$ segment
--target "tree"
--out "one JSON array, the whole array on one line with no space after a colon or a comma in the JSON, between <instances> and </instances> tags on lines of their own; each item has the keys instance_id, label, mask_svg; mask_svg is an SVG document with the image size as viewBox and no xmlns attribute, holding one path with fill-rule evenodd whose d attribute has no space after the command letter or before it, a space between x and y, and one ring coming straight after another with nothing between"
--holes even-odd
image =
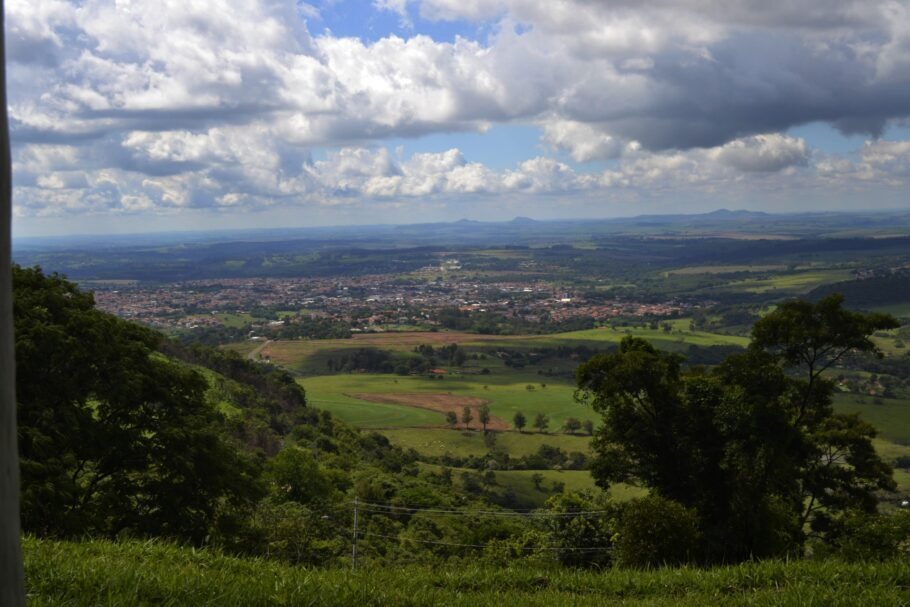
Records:
<instances>
[{"instance_id":1,"label":"tree","mask_svg":"<svg viewBox=\"0 0 910 607\"><path fill-rule=\"evenodd\" d=\"M490 410L488 405L486 403L480 407L478 412L479 416L479 420L482 426L485 435L487 426L490 421Z\"/></svg>"},{"instance_id":2,"label":"tree","mask_svg":"<svg viewBox=\"0 0 910 607\"><path fill-rule=\"evenodd\" d=\"M540 524L548 533L551 553L561 564L569 566L605 567L610 564L613 539L616 533L614 521L618 512L617 506L609 502L605 494L594 496L588 493L579 493L558 491L545 502L546 511L556 516L542 517ZM540 480L535 486L539 490L544 476L540 475Z\"/></svg>"},{"instance_id":3,"label":"tree","mask_svg":"<svg viewBox=\"0 0 910 607\"><path fill-rule=\"evenodd\" d=\"M542 489L542 485L544 477L541 473L535 472L532 476L532 481L536 490L541 491Z\"/></svg>"},{"instance_id":4,"label":"tree","mask_svg":"<svg viewBox=\"0 0 910 607\"><path fill-rule=\"evenodd\" d=\"M830 528L835 517L850 509L867 513L874 512L877 505L876 490L894 490L891 468L877 457L871 442L876 435L875 429L855 415L833 414L831 406L834 385L823 374L850 352L866 352L882 357L881 353L869 337L876 332L897 328L900 324L890 315L858 312L842 309L843 295L834 293L815 303L797 300L785 302L753 326L751 348L771 352L788 368L804 372L794 423L805 435L808 456L800 486L804 504L800 521L811 523L814 531L823 532Z\"/></svg>"},{"instance_id":5,"label":"tree","mask_svg":"<svg viewBox=\"0 0 910 607\"><path fill-rule=\"evenodd\" d=\"M335 491L330 479L323 471L310 452L297 447L288 447L283 450L268 463L267 470L267 476L273 486L273 492L284 500L291 501L307 506L313 506L331 501Z\"/></svg>"},{"instance_id":6,"label":"tree","mask_svg":"<svg viewBox=\"0 0 910 607\"><path fill-rule=\"evenodd\" d=\"M446 413L446 422L449 426L453 428L457 423L458 419L457 415L454 411L450 411Z\"/></svg>"},{"instance_id":7,"label":"tree","mask_svg":"<svg viewBox=\"0 0 910 607\"><path fill-rule=\"evenodd\" d=\"M637 498L624 503L619 507L618 526L613 554L620 566L634 568L647 568L682 564L688 562L696 551L699 543L698 520L695 512L682 506L676 502L662 498L656 495L650 495L642 498Z\"/></svg>"},{"instance_id":8,"label":"tree","mask_svg":"<svg viewBox=\"0 0 910 607\"><path fill-rule=\"evenodd\" d=\"M228 443L218 423L218 414L205 398L207 382L201 375L154 352L162 337L157 333L94 309L93 297L57 275L46 276L38 269L13 268L20 455L22 470L22 517L24 529L32 533L69 537L86 534L115 535L124 530L139 535L164 535L202 543L222 508L249 505L260 493L254 466Z\"/></svg>"},{"instance_id":9,"label":"tree","mask_svg":"<svg viewBox=\"0 0 910 607\"><path fill-rule=\"evenodd\" d=\"M564 429L567 433L574 434L578 432L581 429L582 425L581 421L573 417L571 417L566 419L564 423Z\"/></svg>"},{"instance_id":10,"label":"tree","mask_svg":"<svg viewBox=\"0 0 910 607\"><path fill-rule=\"evenodd\" d=\"M594 431L594 423L590 420L584 420L582 423L582 428L585 434L589 435L593 435Z\"/></svg>"},{"instance_id":11,"label":"tree","mask_svg":"<svg viewBox=\"0 0 910 607\"><path fill-rule=\"evenodd\" d=\"M832 384L820 374L850 349L875 351L867 332L892 325L892 319L841 310L839 298L827 298L816 305L798 301L783 305L756 324L751 349L729 357L715 369L682 371L682 356L658 351L645 340L626 336L616 353L598 355L577 370L579 396L604 418L592 443L596 454L591 473L603 488L617 482L639 483L656 494L696 511L705 540L704 559L716 561L784 554L799 549L805 539L804 527L808 523L815 532L823 534L833 518L853 509L868 511L876 507L875 491L894 488L889 469L876 455L870 441L875 431L855 417L832 414ZM794 378L791 368L800 362L807 374L805 379Z\"/></svg>"},{"instance_id":12,"label":"tree","mask_svg":"<svg viewBox=\"0 0 910 607\"><path fill-rule=\"evenodd\" d=\"M549 424L549 418L543 413L538 413L534 421L534 427L540 432L545 432Z\"/></svg>"},{"instance_id":13,"label":"tree","mask_svg":"<svg viewBox=\"0 0 910 607\"><path fill-rule=\"evenodd\" d=\"M470 423L473 419L473 415L470 406L465 406L462 413L461 420L465 427L465 429L468 429Z\"/></svg>"},{"instance_id":14,"label":"tree","mask_svg":"<svg viewBox=\"0 0 910 607\"><path fill-rule=\"evenodd\" d=\"M452 363L458 367L462 367L467 359L467 355L465 353L462 349L457 349L453 355L452 359Z\"/></svg>"},{"instance_id":15,"label":"tree","mask_svg":"<svg viewBox=\"0 0 910 607\"><path fill-rule=\"evenodd\" d=\"M526 418L524 414L520 411L519 411L514 414L513 421L514 427L521 433L523 428L526 426Z\"/></svg>"}]
</instances>

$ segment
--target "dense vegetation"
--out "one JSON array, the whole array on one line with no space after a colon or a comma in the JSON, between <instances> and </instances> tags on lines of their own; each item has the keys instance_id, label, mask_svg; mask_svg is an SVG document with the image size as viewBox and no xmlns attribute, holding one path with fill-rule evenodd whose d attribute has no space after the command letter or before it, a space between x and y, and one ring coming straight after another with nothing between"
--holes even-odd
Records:
<instances>
[{"instance_id":1,"label":"dense vegetation","mask_svg":"<svg viewBox=\"0 0 910 607\"><path fill-rule=\"evenodd\" d=\"M359 431L312 407L293 375L276 366L201 345L184 345L94 309L92 297L61 277L32 269L14 268L24 526L29 538L29 582L39 605L69 601L81 584L105 588L125 603L185 595L187 601L215 602L207 582L187 591L179 578L159 573L147 584L106 563L160 557L246 576L277 575L297 589L297 574L268 561L327 566L349 564L356 503L359 562L394 586L381 591L354 578L343 596L405 597L411 585L437 584L443 594L465 586L471 576L432 581L420 567L401 574L371 568L401 564L482 561L492 573L471 591L478 605L502 575L543 580L540 593L504 586L518 602L565 600L570 578L609 594L610 578L629 585L631 577L595 578L564 569L720 563L810 553L854 560L888 560L905 554L910 516L878 513L879 496L894 487L890 469L872 449L873 428L856 417L833 413L828 365L877 351L869 334L896 326L890 317L844 311L839 298L783 304L756 324L751 348L713 352L709 370L629 336L615 349L552 346L522 351L497 346L499 368L521 369L521 360L591 359L579 369L579 384L604 423L596 430L594 476L603 487L633 481L650 491L622 501L600 492L574 492L555 485L540 510L514 510L514 496L497 484L497 470L587 469L587 455L546 444L515 459L495 448L497 433L478 431L491 450L485 457L423 457L392 445L384 435ZM797 576L822 597L834 596L814 580L835 565L807 565L787 575L773 564L713 573L684 572L676 599L696 604L718 594L725 575ZM486 364L476 352L451 344L425 344L399 355L353 350L358 365L413 360L447 365ZM59 542L84 538L164 538L214 551L193 554L153 543ZM270 604L298 596L295 590L281 600L250 582L234 594L252 604ZM893 597L873 573L847 568L848 575L870 575L870 597ZM317 596L333 591L337 573L308 578ZM543 432L548 421L539 411L520 422ZM412 603L429 605L440 595L428 590ZM267 560L239 561L217 555L217 551ZM649 584L667 585L670 574L656 573ZM578 432L583 422L569 417L566 432ZM527 385L528 394L548 391L544 383ZM110 575L100 584L88 564ZM640 600L655 599L643 580ZM542 474L529 477L541 493Z\"/></svg>"},{"instance_id":2,"label":"dense vegetation","mask_svg":"<svg viewBox=\"0 0 910 607\"><path fill-rule=\"evenodd\" d=\"M673 501L693 511L679 510L678 527L694 516L700 537L701 560L724 562L802 552L807 530L817 537L836 536L843 517L851 513L874 515L878 503L876 492L895 490L890 467L879 458L871 443L876 430L856 417L832 412L833 383L821 374L849 351L876 351L870 334L898 326L892 317L843 310L841 296L832 295L815 304L787 301L755 324L751 349L729 357L711 371L696 368L683 373L680 356L659 351L644 340L624 338L618 353L598 356L578 369L579 384L605 419L593 444L598 456L592 472L604 488L615 482L639 481L670 502L663 505L664 518L669 518ZM790 369L803 372L803 379L786 373Z\"/></svg>"},{"instance_id":3,"label":"dense vegetation","mask_svg":"<svg viewBox=\"0 0 910 607\"><path fill-rule=\"evenodd\" d=\"M847 303L854 307L867 307L888 304L910 302L910 270L905 269L898 271L884 271L873 276L857 280L846 281L818 287L809 294L809 298L820 298L833 293L839 293L843 295Z\"/></svg>"}]
</instances>

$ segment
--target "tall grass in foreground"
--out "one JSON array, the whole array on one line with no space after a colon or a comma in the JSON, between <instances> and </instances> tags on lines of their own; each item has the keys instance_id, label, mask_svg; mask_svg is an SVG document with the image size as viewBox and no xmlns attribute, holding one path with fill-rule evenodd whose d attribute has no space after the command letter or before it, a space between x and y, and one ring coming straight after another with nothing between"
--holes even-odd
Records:
<instances>
[{"instance_id":1,"label":"tall grass in foreground","mask_svg":"<svg viewBox=\"0 0 910 607\"><path fill-rule=\"evenodd\" d=\"M220 606L399 606L462 605L472 607L603 605L607 604L696 606L713 605L910 605L910 564L904 561L879 564L847 564L835 562L765 562L702 570L682 568L647 571L612 570L601 572L540 568L522 565L499 567L477 563L350 570L295 568L268 560L231 558L215 552L188 549L161 542L113 542L98 540L63 542L25 538L24 543L27 588L30 606L85 606L108 605Z\"/></svg>"}]
</instances>

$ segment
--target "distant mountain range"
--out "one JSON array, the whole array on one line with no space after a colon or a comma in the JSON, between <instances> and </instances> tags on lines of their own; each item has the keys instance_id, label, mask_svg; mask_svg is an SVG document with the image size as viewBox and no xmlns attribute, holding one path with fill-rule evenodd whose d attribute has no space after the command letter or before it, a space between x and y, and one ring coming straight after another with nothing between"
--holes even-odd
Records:
<instances>
[{"instance_id":1,"label":"distant mountain range","mask_svg":"<svg viewBox=\"0 0 910 607\"><path fill-rule=\"evenodd\" d=\"M507 221L488 222L465 218L452 222L376 225L359 225L241 230L168 232L122 235L84 235L14 238L14 251L77 249L134 248L157 246L193 245L222 242L266 242L298 240L316 243L328 243L341 240L353 244L364 241L404 239L406 245L445 245L450 237L455 244L468 244L479 241L525 244L539 240L587 236L595 238L607 235L670 236L677 234L689 237L727 235L737 232L759 238L763 235L774 237L821 237L910 235L910 211L850 212L823 212L780 214L743 210L719 209L708 213L694 214L644 215L624 218L543 220L520 216Z\"/></svg>"}]
</instances>

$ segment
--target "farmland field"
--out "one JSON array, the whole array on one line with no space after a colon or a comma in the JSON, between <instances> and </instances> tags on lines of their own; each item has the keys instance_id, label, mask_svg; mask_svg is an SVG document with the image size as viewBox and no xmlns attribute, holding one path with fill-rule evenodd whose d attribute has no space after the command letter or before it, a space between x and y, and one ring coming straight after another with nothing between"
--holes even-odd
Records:
<instances>
[{"instance_id":1,"label":"farmland field","mask_svg":"<svg viewBox=\"0 0 910 607\"><path fill-rule=\"evenodd\" d=\"M572 371L578 362L569 359L551 360L521 368L510 367L500 355L502 351L532 352L561 346L609 349L630 335L647 339L662 349L686 353L690 346L706 347L715 346L746 347L748 337L690 329L688 317L661 322L658 328L618 326L544 335L481 335L476 333L440 331L391 332L355 334L351 339L271 341L262 347L261 354L297 373L310 403L359 428L379 430L395 444L406 449L413 449L423 458L485 456L493 448L517 459L534 453L544 445L570 452L590 453L589 437L565 434L562 429L568 417L597 423L597 414L575 401ZM437 376L360 372L325 374L327 361L360 348L376 348L404 358L417 356L414 348L426 344L436 348L455 343L470 356L461 367L444 365ZM910 400L837 393L834 408L841 413L859 413L880 431L875 446L889 463L910 451L910 411ZM496 471L500 489L509 488L514 498L524 503L540 504L547 495L534 487L531 479L532 471ZM832 274L824 271L732 282L739 288L749 282L754 288L805 288L821 280L831 280ZM564 471L566 485L593 487L588 471ZM496 436L485 439L478 420L477 407L488 403L492 419L488 427ZM893 335L874 338L889 355L902 355ZM898 469L895 476L902 491L910 491L910 474ZM513 418L519 410L528 421L524 433L514 432ZM461 421L461 412L466 405L475 413L467 431ZM548 417L545 432L537 432L532 425L538 413ZM447 422L444 413L452 410L459 418L453 429ZM235 344L233 348L245 353L256 344ZM542 469L548 483L561 481L548 478L556 472ZM544 369L557 375L540 375Z\"/></svg>"},{"instance_id":2,"label":"farmland field","mask_svg":"<svg viewBox=\"0 0 910 607\"><path fill-rule=\"evenodd\" d=\"M677 319L667 323L673 328L669 333L662 328L626 327L606 326L588 330L540 335L484 335L460 332L405 331L356 334L349 339L303 340L289 340L271 341L261 349L260 354L275 363L303 375L321 375L325 373L328 357L361 348L375 348L400 353L408 353L418 346L426 344L436 347L454 343L474 351L492 351L498 348L524 349L583 345L594 348L603 348L618 344L625 336L635 336L650 340L659 348L674 351L684 350L690 346L716 346L721 345L745 347L749 339L742 336L688 330L689 319ZM244 342L234 345L230 348L247 355L256 345Z\"/></svg>"},{"instance_id":3,"label":"farmland field","mask_svg":"<svg viewBox=\"0 0 910 607\"><path fill-rule=\"evenodd\" d=\"M860 413L863 419L867 421L877 428L881 437L895 443L910 443L910 399L875 398L868 396L859 396L851 394L837 394L835 398L835 409L841 413Z\"/></svg>"},{"instance_id":4,"label":"farmland field","mask_svg":"<svg viewBox=\"0 0 910 607\"><path fill-rule=\"evenodd\" d=\"M355 426L377 428L429 426L445 426L443 414L421 408L375 402L379 397L404 393L434 395L444 392L448 396L463 398L465 404L475 403L475 399L488 401L492 415L506 421L509 426L516 412L520 411L526 415L529 427L537 413L548 415L551 429L559 429L568 417L595 420L594 412L574 401L574 387L566 383L540 385L540 377L510 370L506 373L496 373L489 375L452 375L441 381L421 376L400 377L388 374L347 374L312 377L300 381L307 391L308 399L315 407L329 411ZM369 395L373 402L354 395ZM410 416L402 412L414 411Z\"/></svg>"},{"instance_id":5,"label":"farmland field","mask_svg":"<svg viewBox=\"0 0 910 607\"><path fill-rule=\"evenodd\" d=\"M807 293L816 287L825 284L848 280L853 276L849 270L812 270L814 271L797 272L790 274L784 274L763 278L752 278L730 282L723 290L740 291L755 293L769 293L778 292L796 295Z\"/></svg>"}]
</instances>

